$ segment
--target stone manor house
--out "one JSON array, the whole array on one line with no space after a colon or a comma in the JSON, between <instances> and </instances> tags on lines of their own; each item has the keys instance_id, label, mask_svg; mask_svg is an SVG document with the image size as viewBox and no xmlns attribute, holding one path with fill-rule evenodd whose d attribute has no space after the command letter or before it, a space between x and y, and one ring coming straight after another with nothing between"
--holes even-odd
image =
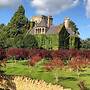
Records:
<instances>
[{"instance_id":1,"label":"stone manor house","mask_svg":"<svg viewBox=\"0 0 90 90\"><path fill-rule=\"evenodd\" d=\"M30 26L31 27L29 33L33 35L34 35L34 36L36 39L38 43L38 45L40 48L49 49L56 49L54 50L62 48L64 49L77 48L78 50L80 43L80 39L78 35L78 34L75 33L70 26L70 18L67 17L65 18L63 23L59 25L55 26L54 24L53 26L53 20L52 16L48 16L43 15L39 16L32 16Z\"/></svg>"}]
</instances>

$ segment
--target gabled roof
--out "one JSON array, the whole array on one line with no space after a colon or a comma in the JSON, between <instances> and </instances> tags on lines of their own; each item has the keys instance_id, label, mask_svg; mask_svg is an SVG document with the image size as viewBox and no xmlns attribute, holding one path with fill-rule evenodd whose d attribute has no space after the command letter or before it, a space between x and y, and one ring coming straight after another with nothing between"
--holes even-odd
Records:
<instances>
[{"instance_id":1,"label":"gabled roof","mask_svg":"<svg viewBox=\"0 0 90 90\"><path fill-rule=\"evenodd\" d=\"M47 21L43 19L42 18L41 22L36 25L36 27L47 27Z\"/></svg>"},{"instance_id":2,"label":"gabled roof","mask_svg":"<svg viewBox=\"0 0 90 90\"><path fill-rule=\"evenodd\" d=\"M67 29L66 29L68 33L72 36L73 35L75 35L75 32L71 30L71 28Z\"/></svg>"},{"instance_id":3,"label":"gabled roof","mask_svg":"<svg viewBox=\"0 0 90 90\"><path fill-rule=\"evenodd\" d=\"M59 33L62 29L64 26L65 25L61 24L57 26L55 30L55 33Z\"/></svg>"},{"instance_id":4,"label":"gabled roof","mask_svg":"<svg viewBox=\"0 0 90 90\"><path fill-rule=\"evenodd\" d=\"M60 32L64 26L64 24L61 24L57 26L51 26L49 30L48 30L46 34L56 34L60 33ZM75 35L74 31L73 31L69 28L70 29L66 29L66 30L71 36Z\"/></svg>"},{"instance_id":5,"label":"gabled roof","mask_svg":"<svg viewBox=\"0 0 90 90\"><path fill-rule=\"evenodd\" d=\"M46 34L57 34L62 30L63 26L63 24L62 24L58 26L51 26L49 30L48 30Z\"/></svg>"},{"instance_id":6,"label":"gabled roof","mask_svg":"<svg viewBox=\"0 0 90 90\"><path fill-rule=\"evenodd\" d=\"M55 28L58 26L54 26L52 25L46 33L47 34L54 34Z\"/></svg>"},{"instance_id":7,"label":"gabled roof","mask_svg":"<svg viewBox=\"0 0 90 90\"><path fill-rule=\"evenodd\" d=\"M61 31L64 26L65 28L64 24L61 24L57 26L52 25L46 33L46 35L51 34L59 34ZM41 22L34 27L33 28L30 32L30 33L34 35L34 31L36 27L47 27L47 22L43 19ZM74 31L71 30L71 28L65 30L71 35L69 36L71 36L75 35Z\"/></svg>"}]
</instances>

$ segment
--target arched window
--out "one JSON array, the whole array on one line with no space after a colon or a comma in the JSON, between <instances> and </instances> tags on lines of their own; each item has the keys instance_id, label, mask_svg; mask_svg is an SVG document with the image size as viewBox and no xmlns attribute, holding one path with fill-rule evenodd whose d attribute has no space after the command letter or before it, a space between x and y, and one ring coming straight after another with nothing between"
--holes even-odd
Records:
<instances>
[{"instance_id":1,"label":"arched window","mask_svg":"<svg viewBox=\"0 0 90 90\"><path fill-rule=\"evenodd\" d=\"M44 28L43 27L42 32L44 32Z\"/></svg>"},{"instance_id":2,"label":"arched window","mask_svg":"<svg viewBox=\"0 0 90 90\"><path fill-rule=\"evenodd\" d=\"M38 34L39 32L39 27L38 29Z\"/></svg>"},{"instance_id":3,"label":"arched window","mask_svg":"<svg viewBox=\"0 0 90 90\"><path fill-rule=\"evenodd\" d=\"M41 27L40 29L40 34L41 32Z\"/></svg>"},{"instance_id":4,"label":"arched window","mask_svg":"<svg viewBox=\"0 0 90 90\"><path fill-rule=\"evenodd\" d=\"M41 28L40 29L41 31Z\"/></svg>"}]
</instances>

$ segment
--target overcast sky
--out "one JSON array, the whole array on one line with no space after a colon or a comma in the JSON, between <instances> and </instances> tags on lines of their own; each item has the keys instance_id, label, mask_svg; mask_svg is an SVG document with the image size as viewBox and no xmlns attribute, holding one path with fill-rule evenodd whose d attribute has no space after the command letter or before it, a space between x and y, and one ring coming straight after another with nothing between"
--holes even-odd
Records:
<instances>
[{"instance_id":1,"label":"overcast sky","mask_svg":"<svg viewBox=\"0 0 90 90\"><path fill-rule=\"evenodd\" d=\"M8 23L15 12L17 10L18 6L22 4L24 7L26 11L26 15L30 20L31 16L36 15L52 15L54 18L54 24L58 24L62 23L65 17L67 16L71 18L76 24L79 29L80 35L81 38L83 39L90 38L90 0L0 0L0 24L2 23L6 24Z\"/></svg>"}]
</instances>

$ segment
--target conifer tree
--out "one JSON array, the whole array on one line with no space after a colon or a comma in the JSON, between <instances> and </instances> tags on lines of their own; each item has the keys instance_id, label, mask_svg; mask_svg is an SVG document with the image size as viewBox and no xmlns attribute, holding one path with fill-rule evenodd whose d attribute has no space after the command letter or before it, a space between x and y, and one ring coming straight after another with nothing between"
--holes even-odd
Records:
<instances>
[{"instance_id":1,"label":"conifer tree","mask_svg":"<svg viewBox=\"0 0 90 90\"><path fill-rule=\"evenodd\" d=\"M15 35L25 32L27 29L28 31L29 26L29 22L27 18L25 16L25 10L23 6L21 6L23 5L19 6L18 10L16 11L14 15L11 19L7 26L7 30L8 29L10 34Z\"/></svg>"},{"instance_id":2,"label":"conifer tree","mask_svg":"<svg viewBox=\"0 0 90 90\"><path fill-rule=\"evenodd\" d=\"M4 24L0 24L0 30L2 30L3 29L5 25Z\"/></svg>"}]
</instances>

